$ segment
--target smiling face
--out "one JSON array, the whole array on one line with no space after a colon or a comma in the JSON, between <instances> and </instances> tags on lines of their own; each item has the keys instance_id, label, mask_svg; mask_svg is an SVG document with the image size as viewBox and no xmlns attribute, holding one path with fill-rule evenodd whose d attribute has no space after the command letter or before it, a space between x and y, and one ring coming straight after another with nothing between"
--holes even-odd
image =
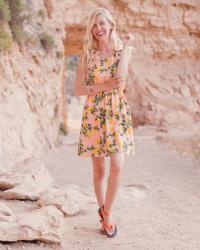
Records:
<instances>
[{"instance_id":1,"label":"smiling face","mask_svg":"<svg viewBox=\"0 0 200 250\"><path fill-rule=\"evenodd\" d=\"M98 41L104 41L109 39L111 29L111 25L107 19L103 14L100 14L96 16L95 22L93 26L92 31L94 38Z\"/></svg>"}]
</instances>

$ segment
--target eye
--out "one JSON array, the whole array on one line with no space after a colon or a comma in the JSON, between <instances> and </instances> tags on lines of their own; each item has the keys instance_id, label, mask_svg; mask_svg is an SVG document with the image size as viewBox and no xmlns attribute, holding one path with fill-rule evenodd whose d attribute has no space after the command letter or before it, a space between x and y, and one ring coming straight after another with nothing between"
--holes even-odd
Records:
<instances>
[{"instance_id":1,"label":"eye","mask_svg":"<svg viewBox=\"0 0 200 250\"><path fill-rule=\"evenodd\" d=\"M96 23L95 25L94 23L93 27L97 27Z\"/></svg>"},{"instance_id":2,"label":"eye","mask_svg":"<svg viewBox=\"0 0 200 250\"><path fill-rule=\"evenodd\" d=\"M100 25L104 25L105 24L102 20L100 23Z\"/></svg>"}]
</instances>

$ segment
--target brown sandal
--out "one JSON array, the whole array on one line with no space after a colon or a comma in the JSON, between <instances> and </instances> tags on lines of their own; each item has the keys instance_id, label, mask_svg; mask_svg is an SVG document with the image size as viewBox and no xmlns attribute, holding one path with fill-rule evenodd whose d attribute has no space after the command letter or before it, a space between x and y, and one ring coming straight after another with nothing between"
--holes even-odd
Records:
<instances>
[{"instance_id":1,"label":"brown sandal","mask_svg":"<svg viewBox=\"0 0 200 250\"><path fill-rule=\"evenodd\" d=\"M117 232L117 227L115 223L110 223L110 224L105 222L103 217L103 220L100 221L102 224L103 229L105 234L106 234L108 238L112 238L116 236ZM103 208L102 207L101 212L102 216L105 215L107 216L111 214L109 212L105 210L104 205ZM106 230L106 229L111 230L114 226L114 232L112 234L108 234Z\"/></svg>"},{"instance_id":2,"label":"brown sandal","mask_svg":"<svg viewBox=\"0 0 200 250\"><path fill-rule=\"evenodd\" d=\"M98 213L101 219L100 221L104 219L103 217L102 210L104 209L104 205L103 204L100 208L99 206Z\"/></svg>"},{"instance_id":3,"label":"brown sandal","mask_svg":"<svg viewBox=\"0 0 200 250\"><path fill-rule=\"evenodd\" d=\"M103 204L100 208L99 206L98 213L100 217L100 222L102 226L101 229L101 234L105 234L104 227L103 229L103 224L102 224L104 219L103 216L102 212L104 208L104 206Z\"/></svg>"}]
</instances>

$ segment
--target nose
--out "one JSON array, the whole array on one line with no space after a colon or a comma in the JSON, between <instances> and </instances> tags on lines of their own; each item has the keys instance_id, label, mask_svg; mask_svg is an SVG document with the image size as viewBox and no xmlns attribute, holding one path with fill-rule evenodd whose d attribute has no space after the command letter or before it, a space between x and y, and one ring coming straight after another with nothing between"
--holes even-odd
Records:
<instances>
[{"instance_id":1,"label":"nose","mask_svg":"<svg viewBox=\"0 0 200 250\"><path fill-rule=\"evenodd\" d=\"M97 25L96 28L97 30L101 30L101 26L99 25Z\"/></svg>"}]
</instances>

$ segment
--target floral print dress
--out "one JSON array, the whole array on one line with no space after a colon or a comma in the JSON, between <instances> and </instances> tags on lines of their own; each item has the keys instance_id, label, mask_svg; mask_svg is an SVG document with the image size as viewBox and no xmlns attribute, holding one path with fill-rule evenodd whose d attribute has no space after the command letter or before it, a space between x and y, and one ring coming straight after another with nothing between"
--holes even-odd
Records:
<instances>
[{"instance_id":1,"label":"floral print dress","mask_svg":"<svg viewBox=\"0 0 200 250\"><path fill-rule=\"evenodd\" d=\"M85 100L84 108L83 109L78 148L78 155L85 157L106 157L117 152L123 152L127 155L132 154L134 157L134 144L132 120L129 106L125 95L125 91L121 87L117 87L111 90L105 90L96 94L88 95ZM114 75L118 65L121 52L120 50L115 50L111 56L105 57L99 57L97 50L93 50L88 67L88 71L86 85L102 83L110 79Z\"/></svg>"}]
</instances>

